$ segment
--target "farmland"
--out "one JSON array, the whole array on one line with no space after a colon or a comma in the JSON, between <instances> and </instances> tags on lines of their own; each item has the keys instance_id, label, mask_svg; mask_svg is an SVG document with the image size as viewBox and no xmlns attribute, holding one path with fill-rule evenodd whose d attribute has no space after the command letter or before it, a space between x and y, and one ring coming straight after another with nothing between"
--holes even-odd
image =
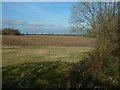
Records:
<instances>
[{"instance_id":1,"label":"farmland","mask_svg":"<svg viewBox=\"0 0 120 90\"><path fill-rule=\"evenodd\" d=\"M52 35L54 36L50 35L3 35L2 38L2 45L4 46L8 45L11 46L15 45L13 46L89 46L87 47L91 46L94 46L95 44L95 40L92 38L83 37L77 36L58 36Z\"/></svg>"},{"instance_id":2,"label":"farmland","mask_svg":"<svg viewBox=\"0 0 120 90\"><path fill-rule=\"evenodd\" d=\"M75 36L76 37L70 36L45 36L31 35L28 35L24 36L3 36L2 40L3 40L2 55L2 59L3 79L3 87L28 87L26 88L33 87L38 88L51 87L60 87L60 83L65 81L65 77L67 77L69 73L68 71L71 67L73 63L77 62L88 56L90 51L94 50L93 46L94 46L92 42L95 42L94 39L81 37Z\"/></svg>"}]
</instances>

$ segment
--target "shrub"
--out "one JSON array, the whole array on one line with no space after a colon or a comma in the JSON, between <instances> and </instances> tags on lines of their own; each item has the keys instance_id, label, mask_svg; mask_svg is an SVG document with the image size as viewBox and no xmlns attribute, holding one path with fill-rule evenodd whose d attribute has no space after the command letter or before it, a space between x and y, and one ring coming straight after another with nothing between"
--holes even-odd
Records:
<instances>
[{"instance_id":1,"label":"shrub","mask_svg":"<svg viewBox=\"0 0 120 90\"><path fill-rule=\"evenodd\" d=\"M20 31L16 29L8 28L4 28L6 29L2 29L2 35L20 35Z\"/></svg>"},{"instance_id":2,"label":"shrub","mask_svg":"<svg viewBox=\"0 0 120 90\"><path fill-rule=\"evenodd\" d=\"M110 67L103 65L103 61L102 63L101 59L105 59L106 58L102 58L100 59L99 55L96 54L98 53L93 53L95 54L91 54L88 58L85 58L85 59L74 64L70 71L69 78L70 82L70 86L74 88L111 88L118 87L118 89L120 84L119 75L117 73L116 67L111 64L112 66Z\"/></svg>"}]
</instances>

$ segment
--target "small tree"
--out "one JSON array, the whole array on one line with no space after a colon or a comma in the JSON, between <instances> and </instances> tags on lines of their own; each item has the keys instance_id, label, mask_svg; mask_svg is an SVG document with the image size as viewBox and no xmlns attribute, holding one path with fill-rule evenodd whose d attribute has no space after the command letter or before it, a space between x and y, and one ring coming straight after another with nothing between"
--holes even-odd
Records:
<instances>
[{"instance_id":1,"label":"small tree","mask_svg":"<svg viewBox=\"0 0 120 90\"><path fill-rule=\"evenodd\" d=\"M4 28L6 29L2 29L2 35L20 35L20 31L16 29L8 28Z\"/></svg>"}]
</instances>

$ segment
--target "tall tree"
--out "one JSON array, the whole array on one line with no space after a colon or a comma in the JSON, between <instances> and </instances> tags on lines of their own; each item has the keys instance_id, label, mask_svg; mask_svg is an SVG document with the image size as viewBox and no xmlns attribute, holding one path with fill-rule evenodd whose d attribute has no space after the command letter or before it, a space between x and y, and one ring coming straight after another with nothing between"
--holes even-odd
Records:
<instances>
[{"instance_id":1,"label":"tall tree","mask_svg":"<svg viewBox=\"0 0 120 90\"><path fill-rule=\"evenodd\" d=\"M101 71L110 71L110 74L108 75L113 75L113 73L117 73L114 75L117 75L119 61L120 59L119 52L120 54L120 37L119 20L119 11L118 6L119 8L118 2L79 2L81 3L76 3L74 4L72 9L71 24L71 28L72 32L80 32L82 34L89 32L87 31L96 32L96 36L95 34L96 40L96 52L98 56L101 61ZM116 81L116 77L112 77L115 79Z\"/></svg>"},{"instance_id":2,"label":"tall tree","mask_svg":"<svg viewBox=\"0 0 120 90\"><path fill-rule=\"evenodd\" d=\"M116 46L115 39L117 39L116 32L116 25L118 24L118 20L117 13L118 13L117 8L117 3L115 2L79 2L81 3L76 3L74 4L72 9L71 24L71 31L74 32L80 33L83 34L87 33L89 31L93 32L97 32L98 33L94 33L97 39L97 50L98 48L99 52L101 52L109 48L110 47L115 48ZM100 56L102 55L101 53Z\"/></svg>"}]
</instances>

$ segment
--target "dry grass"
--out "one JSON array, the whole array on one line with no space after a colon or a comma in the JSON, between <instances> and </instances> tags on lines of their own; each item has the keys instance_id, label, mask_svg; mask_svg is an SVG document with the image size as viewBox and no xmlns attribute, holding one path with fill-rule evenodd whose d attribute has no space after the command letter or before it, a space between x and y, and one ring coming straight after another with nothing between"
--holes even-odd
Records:
<instances>
[{"instance_id":1,"label":"dry grass","mask_svg":"<svg viewBox=\"0 0 120 90\"><path fill-rule=\"evenodd\" d=\"M2 56L3 62L3 67L15 64L26 63L38 62L51 61L55 61L70 62L76 62L80 60L87 55L88 55L89 51L93 50L95 48L87 47L63 47L47 46L42 46L40 47L21 47L11 48L13 47L7 48L3 48L2 50L3 56L2 54L3 58Z\"/></svg>"},{"instance_id":2,"label":"dry grass","mask_svg":"<svg viewBox=\"0 0 120 90\"><path fill-rule=\"evenodd\" d=\"M13 88L17 87L15 88L40 88L61 87L61 85L65 83L66 80L65 80L69 73L68 73L70 68L72 67L72 63L78 62L79 61L88 56L90 51L94 50L93 46L95 45L95 41L93 38L89 38L77 36L58 36L40 35L10 35L6 36L2 36L2 46L3 44L2 53L2 67L3 79L2 77L3 84L3 88L9 87Z\"/></svg>"},{"instance_id":3,"label":"dry grass","mask_svg":"<svg viewBox=\"0 0 120 90\"><path fill-rule=\"evenodd\" d=\"M6 46L11 45L9 46L13 45L12 46L14 45L15 46L94 46L95 44L95 39L91 38L76 36L58 36L42 35L15 35L17 36L13 35L7 35L2 36L2 45L4 46L8 45Z\"/></svg>"},{"instance_id":4,"label":"dry grass","mask_svg":"<svg viewBox=\"0 0 120 90\"><path fill-rule=\"evenodd\" d=\"M19 47L2 48L2 55L3 53L2 62L2 71L3 75L2 79L3 83L3 88L25 88L40 88L61 87L60 85L66 80L64 80L68 75L69 74L68 72L71 67L73 62L77 62L86 56L88 56L89 52L95 48L89 47L61 47L49 46L31 47L23 47L21 46Z\"/></svg>"}]
</instances>

